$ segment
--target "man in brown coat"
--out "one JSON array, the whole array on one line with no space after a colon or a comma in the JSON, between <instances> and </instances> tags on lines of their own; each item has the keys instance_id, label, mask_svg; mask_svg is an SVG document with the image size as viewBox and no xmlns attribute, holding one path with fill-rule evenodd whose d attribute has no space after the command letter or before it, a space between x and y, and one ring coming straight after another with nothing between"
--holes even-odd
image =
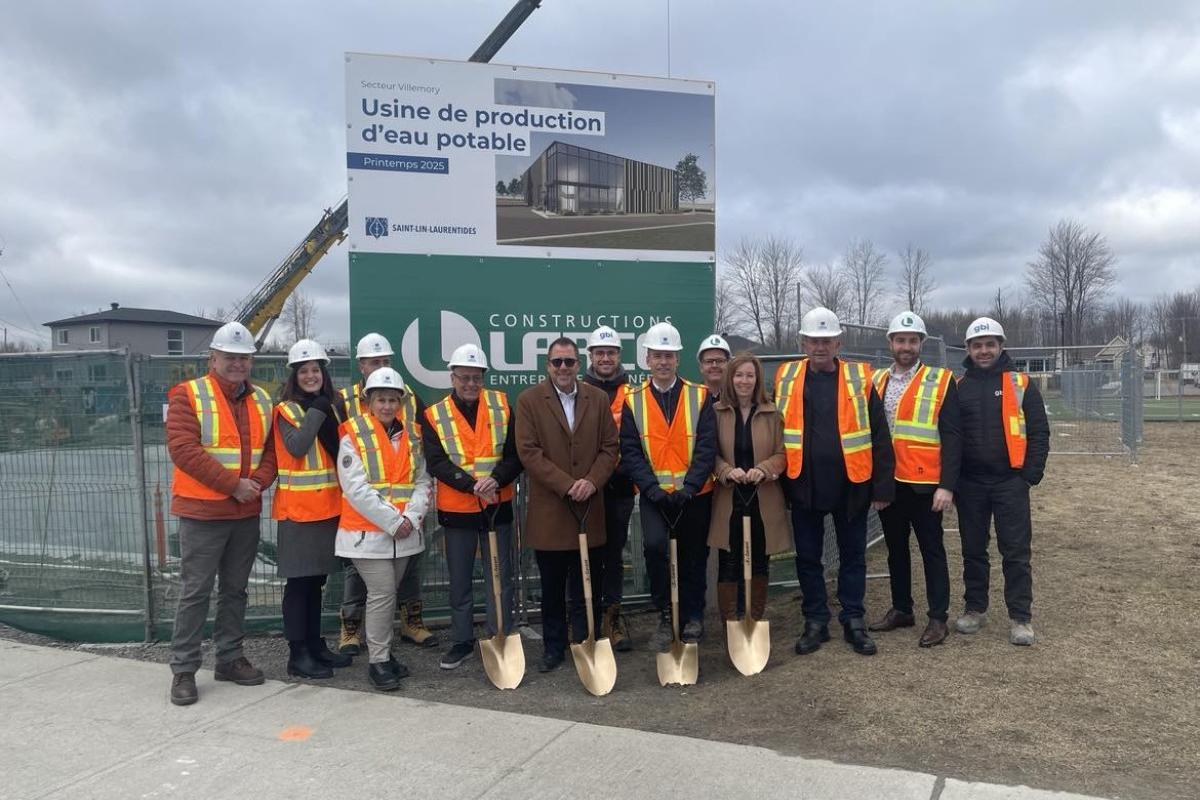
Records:
<instances>
[{"instance_id":1,"label":"man in brown coat","mask_svg":"<svg viewBox=\"0 0 1200 800\"><path fill-rule=\"evenodd\" d=\"M598 582L599 549L605 540L604 504L597 495L597 487L603 487L614 470L618 455L618 437L605 392L578 380L579 360L577 345L565 336L552 343L548 352L548 380L522 392L518 399L516 417L516 449L529 479L530 490L526 526L526 542L535 552L541 577L544 653L540 671L548 672L563 664L567 647L565 595L570 582L573 597L583 597L578 535L579 527L568 503L577 503L580 513L585 506L592 584ZM578 637L588 628L583 603L571 609L573 628ZM596 619L599 609L594 597L593 608L586 610Z\"/></svg>"}]
</instances>

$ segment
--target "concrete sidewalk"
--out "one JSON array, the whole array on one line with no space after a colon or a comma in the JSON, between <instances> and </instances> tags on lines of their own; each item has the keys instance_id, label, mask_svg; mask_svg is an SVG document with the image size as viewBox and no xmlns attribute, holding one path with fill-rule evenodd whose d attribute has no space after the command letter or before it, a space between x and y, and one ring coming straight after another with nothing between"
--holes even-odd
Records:
<instances>
[{"instance_id":1,"label":"concrete sidewalk","mask_svg":"<svg viewBox=\"0 0 1200 800\"><path fill-rule=\"evenodd\" d=\"M607 794L630 798L727 797L870 800L1086 800L1080 795L966 782L915 772L852 766L780 755L760 748L412 700L403 696L374 694L271 681L254 688L214 682L210 670L199 672L200 703L179 709L168 702L169 672L164 666L94 654L0 641L0 798L244 798L251 800L321 796L336 798L576 798Z\"/></svg>"}]
</instances>

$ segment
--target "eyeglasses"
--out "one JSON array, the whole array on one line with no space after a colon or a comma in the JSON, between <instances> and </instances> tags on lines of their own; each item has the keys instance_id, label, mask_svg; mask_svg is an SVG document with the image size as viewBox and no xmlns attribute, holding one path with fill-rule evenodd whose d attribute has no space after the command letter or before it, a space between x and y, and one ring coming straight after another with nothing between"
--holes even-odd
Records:
<instances>
[{"instance_id":1,"label":"eyeglasses","mask_svg":"<svg viewBox=\"0 0 1200 800\"><path fill-rule=\"evenodd\" d=\"M483 384L483 375L466 375L459 373L451 372L452 377L465 384Z\"/></svg>"},{"instance_id":2,"label":"eyeglasses","mask_svg":"<svg viewBox=\"0 0 1200 800\"><path fill-rule=\"evenodd\" d=\"M728 359L724 358L709 358L701 361L702 366L722 366L728 363Z\"/></svg>"},{"instance_id":3,"label":"eyeglasses","mask_svg":"<svg viewBox=\"0 0 1200 800\"><path fill-rule=\"evenodd\" d=\"M557 357L549 359L549 363L556 368L560 368L564 367L569 368L575 367L579 359L567 357Z\"/></svg>"}]
</instances>

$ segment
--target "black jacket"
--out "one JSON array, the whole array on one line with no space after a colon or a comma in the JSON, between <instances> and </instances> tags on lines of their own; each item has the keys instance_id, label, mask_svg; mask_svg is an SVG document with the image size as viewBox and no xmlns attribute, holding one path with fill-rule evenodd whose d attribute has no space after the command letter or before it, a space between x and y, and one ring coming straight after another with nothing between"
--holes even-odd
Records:
<instances>
[{"instance_id":1,"label":"black jacket","mask_svg":"<svg viewBox=\"0 0 1200 800\"><path fill-rule=\"evenodd\" d=\"M451 461L438 438L436 431L426 416L421 425L422 441L428 472L436 479L458 490L469 493L473 490L476 480ZM522 468L516 449L514 434L515 424L515 415L511 415L500 460L492 471L491 476L501 488L509 485L520 475ZM482 513L443 512L438 510L439 523L445 527L479 529L485 524ZM452 392L452 400L473 429L476 421L479 403L468 405ZM495 524L510 523L513 518L512 501L501 503L496 513Z\"/></svg>"},{"instance_id":2,"label":"black jacket","mask_svg":"<svg viewBox=\"0 0 1200 800\"><path fill-rule=\"evenodd\" d=\"M603 379L598 376L589 368L583 376L582 381L605 391L607 395L610 406L619 387L628 383L628 377L623 368L619 368L617 373L612 379ZM618 470L614 470L613 474L604 488L605 492L612 497L628 497L634 494L634 483Z\"/></svg>"},{"instance_id":3,"label":"black jacket","mask_svg":"<svg viewBox=\"0 0 1200 800\"><path fill-rule=\"evenodd\" d=\"M952 492L956 491L957 484L961 469L963 442L962 437L960 408L956 380L951 376L946 395L942 404L938 420L938 426L940 441L940 476L937 488L942 488ZM916 494L931 494L936 488L929 484L908 484Z\"/></svg>"},{"instance_id":4,"label":"black jacket","mask_svg":"<svg viewBox=\"0 0 1200 800\"><path fill-rule=\"evenodd\" d=\"M620 432L620 450L621 460L618 468L621 473L633 481L650 502L659 502L665 494L658 481L644 453L641 435L628 404L623 410ZM697 424L692 459L684 480L684 490L694 497L712 475L718 448L715 417L710 396L702 407ZM650 391L669 422L673 419L682 396L682 379L677 379L675 386L666 393L659 392L650 381L644 391Z\"/></svg>"},{"instance_id":5,"label":"black jacket","mask_svg":"<svg viewBox=\"0 0 1200 800\"><path fill-rule=\"evenodd\" d=\"M1026 422L1027 449L1023 468L1015 470L1010 467L1003 426L1002 407L1002 381L1006 372L1014 371L1007 351L1002 351L995 364L987 369L979 369L968 356L963 363L967 369L958 386L958 399L961 416L963 448L961 477L975 482L996 483L1018 475L1034 486L1042 480L1049 451L1050 433L1047 415L1040 392L1034 382L1030 380L1025 392L1022 406Z\"/></svg>"},{"instance_id":6,"label":"black jacket","mask_svg":"<svg viewBox=\"0 0 1200 800\"><path fill-rule=\"evenodd\" d=\"M872 501L892 501L895 496L895 464L890 433L882 400L872 386L869 398L868 410L872 441L872 472L870 480L860 483L851 483L846 477L838 430L838 419L836 413L814 417L813 403L805 402L805 432L804 465L799 476L794 479L784 478L784 489L789 502L801 508L820 510L834 510L828 498L820 497L822 480L814 483L815 469L809 467L816 461L834 464L844 483L840 504L853 516L866 510ZM814 452L813 442L822 440L830 442L837 452L824 453ZM836 360L836 369L841 370L841 360ZM806 397L810 388L806 379ZM823 430L818 433L817 426L822 426Z\"/></svg>"}]
</instances>

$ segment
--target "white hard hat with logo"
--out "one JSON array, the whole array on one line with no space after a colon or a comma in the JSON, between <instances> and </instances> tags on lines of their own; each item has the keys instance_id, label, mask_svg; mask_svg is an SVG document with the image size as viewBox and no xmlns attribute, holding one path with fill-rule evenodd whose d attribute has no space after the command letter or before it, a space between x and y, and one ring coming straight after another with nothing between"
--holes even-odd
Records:
<instances>
[{"instance_id":1,"label":"white hard hat with logo","mask_svg":"<svg viewBox=\"0 0 1200 800\"><path fill-rule=\"evenodd\" d=\"M647 350L668 351L679 351L683 349L679 332L674 326L667 322L660 322L650 327L644 336L643 345Z\"/></svg>"},{"instance_id":2,"label":"white hard hat with logo","mask_svg":"<svg viewBox=\"0 0 1200 800\"><path fill-rule=\"evenodd\" d=\"M356 359L395 355L389 341L382 334L371 332L362 337L357 344L356 353Z\"/></svg>"},{"instance_id":3,"label":"white hard hat with logo","mask_svg":"<svg viewBox=\"0 0 1200 800\"><path fill-rule=\"evenodd\" d=\"M698 360L705 350L712 349L716 349L723 350L727 356L732 357L732 353L728 344L724 338L718 334L714 333L703 340L702 341L697 351L697 358Z\"/></svg>"},{"instance_id":4,"label":"white hard hat with logo","mask_svg":"<svg viewBox=\"0 0 1200 800\"><path fill-rule=\"evenodd\" d=\"M233 354L254 354L257 350L253 334L240 322L233 321L225 324L216 330L210 343L210 349Z\"/></svg>"},{"instance_id":5,"label":"white hard hat with logo","mask_svg":"<svg viewBox=\"0 0 1200 800\"><path fill-rule=\"evenodd\" d=\"M964 340L969 341L974 338L990 336L996 336L1002 343L1005 339L1003 327L995 320L988 317L980 317L969 324L965 335Z\"/></svg>"},{"instance_id":6,"label":"white hard hat with logo","mask_svg":"<svg viewBox=\"0 0 1200 800\"><path fill-rule=\"evenodd\" d=\"M389 367L383 367L372 372L366 379L364 386L364 393L368 395L375 389L392 389L404 394L406 389L402 376L395 370Z\"/></svg>"},{"instance_id":7,"label":"white hard hat with logo","mask_svg":"<svg viewBox=\"0 0 1200 800\"><path fill-rule=\"evenodd\" d=\"M319 361L325 364L330 363L330 359L321 344L311 339L300 339L292 345L288 352L288 366L292 366L309 361Z\"/></svg>"},{"instance_id":8,"label":"white hard hat with logo","mask_svg":"<svg viewBox=\"0 0 1200 800\"><path fill-rule=\"evenodd\" d=\"M593 331L589 337L586 348L589 352L592 348L599 347L609 347L618 349L622 348L621 338L617 332L612 328L608 326L601 326Z\"/></svg>"},{"instance_id":9,"label":"white hard hat with logo","mask_svg":"<svg viewBox=\"0 0 1200 800\"><path fill-rule=\"evenodd\" d=\"M448 367L476 367L487 371L488 367L485 355L477 345L469 343L461 345L454 350L448 363Z\"/></svg>"},{"instance_id":10,"label":"white hard hat with logo","mask_svg":"<svg viewBox=\"0 0 1200 800\"><path fill-rule=\"evenodd\" d=\"M817 307L804 314L802 318L800 332L802 336L813 338L828 338L840 336L843 332L837 316L832 310L822 307Z\"/></svg>"},{"instance_id":11,"label":"white hard hat with logo","mask_svg":"<svg viewBox=\"0 0 1200 800\"><path fill-rule=\"evenodd\" d=\"M921 317L911 311L903 311L892 319L886 334L890 336L895 333L917 333L924 339L927 335L927 331L924 323Z\"/></svg>"}]
</instances>

